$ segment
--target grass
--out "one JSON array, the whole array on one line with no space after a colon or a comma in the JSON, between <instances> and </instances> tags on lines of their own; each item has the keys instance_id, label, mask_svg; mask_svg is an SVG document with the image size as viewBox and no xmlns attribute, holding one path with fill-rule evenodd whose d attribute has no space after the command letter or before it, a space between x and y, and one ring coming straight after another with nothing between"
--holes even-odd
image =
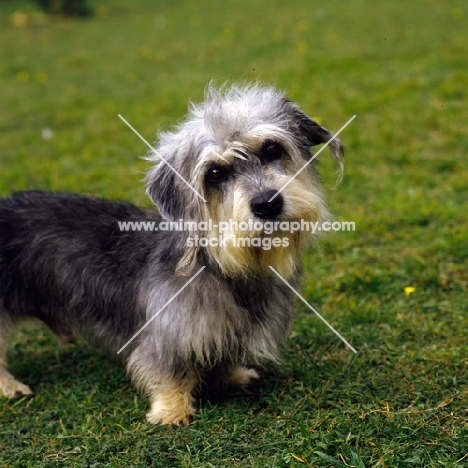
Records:
<instances>
[{"instance_id":1,"label":"grass","mask_svg":"<svg viewBox=\"0 0 468 468\"><path fill-rule=\"evenodd\" d=\"M2 29L0 195L27 188L64 190L128 200L150 207L142 186L145 146L116 116L120 113L148 139L183 118L189 99L201 100L205 84L215 76L219 81L261 80L279 86L330 129L336 130L355 113L358 118L341 134L347 148L347 168L343 184L334 191L334 167L324 151L320 157L329 200L337 219L356 221L356 232L331 232L318 249L305 255L301 293L360 351L355 356L298 300L298 318L284 353L284 366L265 364L261 383L249 394L216 395L200 402L195 423L188 428L154 427L145 422L147 400L135 392L121 369L86 343L61 348L40 324L23 325L9 348L10 371L34 388L35 396L10 401L0 398L0 466L10 467L374 467L464 467L468 462L468 251L467 88L468 8L464 2L374 2L367 0L317 2L241 0L237 2L139 1L92 2L97 14L93 19L72 21L42 16L32 3L0 1L0 23ZM11 14L19 10L27 15L22 17L26 27L14 27ZM409 296L403 292L407 286L416 288Z\"/></svg>"}]
</instances>

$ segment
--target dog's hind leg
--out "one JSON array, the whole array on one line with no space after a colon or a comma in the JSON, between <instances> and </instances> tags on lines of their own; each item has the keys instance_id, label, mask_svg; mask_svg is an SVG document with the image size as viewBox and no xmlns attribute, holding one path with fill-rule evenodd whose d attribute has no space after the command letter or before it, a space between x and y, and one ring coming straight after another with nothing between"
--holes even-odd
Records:
<instances>
[{"instance_id":1,"label":"dog's hind leg","mask_svg":"<svg viewBox=\"0 0 468 468\"><path fill-rule=\"evenodd\" d=\"M245 391L249 385L254 381L260 379L260 377L256 370L247 368L246 367L238 366L231 369L229 373L225 376L223 381L224 385L229 386L237 387Z\"/></svg>"},{"instance_id":2,"label":"dog's hind leg","mask_svg":"<svg viewBox=\"0 0 468 468\"><path fill-rule=\"evenodd\" d=\"M0 309L0 394L2 394L6 397L13 397L17 395L27 395L33 393L29 387L16 380L13 375L6 370L7 363L6 356L8 336L12 326L12 324L7 315Z\"/></svg>"},{"instance_id":3,"label":"dog's hind leg","mask_svg":"<svg viewBox=\"0 0 468 468\"><path fill-rule=\"evenodd\" d=\"M239 365L240 366L217 367L207 383L215 390L219 390L226 387L236 387L244 391L246 391L250 385L256 380L260 379L260 377L256 370L251 368L247 368Z\"/></svg>"}]
</instances>

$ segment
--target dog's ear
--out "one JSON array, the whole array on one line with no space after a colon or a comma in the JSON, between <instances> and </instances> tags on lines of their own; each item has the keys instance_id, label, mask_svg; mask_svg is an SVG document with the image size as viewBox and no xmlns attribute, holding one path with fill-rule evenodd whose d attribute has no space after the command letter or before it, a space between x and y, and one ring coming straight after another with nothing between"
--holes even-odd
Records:
<instances>
[{"instance_id":1,"label":"dog's ear","mask_svg":"<svg viewBox=\"0 0 468 468\"><path fill-rule=\"evenodd\" d=\"M329 143L328 145L339 167L339 177L337 183L341 182L344 170L344 148L341 142L338 138L333 138L335 134L323 127L304 113L295 105L290 102L288 102L295 126L297 136L302 143L308 147Z\"/></svg>"},{"instance_id":2,"label":"dog's ear","mask_svg":"<svg viewBox=\"0 0 468 468\"><path fill-rule=\"evenodd\" d=\"M159 163L148 175L147 180L147 194L153 202L158 207L161 214L166 220L176 220L184 217L185 209L185 204L183 195L178 187L178 177L165 161L161 159Z\"/></svg>"}]
</instances>

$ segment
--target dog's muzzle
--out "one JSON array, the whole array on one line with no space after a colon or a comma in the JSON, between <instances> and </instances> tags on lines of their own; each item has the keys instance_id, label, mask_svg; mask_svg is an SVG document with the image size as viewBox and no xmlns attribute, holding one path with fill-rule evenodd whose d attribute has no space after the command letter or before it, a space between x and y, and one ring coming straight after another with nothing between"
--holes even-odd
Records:
<instances>
[{"instance_id":1,"label":"dog's muzzle","mask_svg":"<svg viewBox=\"0 0 468 468\"><path fill-rule=\"evenodd\" d=\"M275 190L270 190L252 198L250 202L250 206L253 214L258 217L264 219L276 219L281 212L283 207L283 198L280 193L270 202L269 200L278 192Z\"/></svg>"}]
</instances>

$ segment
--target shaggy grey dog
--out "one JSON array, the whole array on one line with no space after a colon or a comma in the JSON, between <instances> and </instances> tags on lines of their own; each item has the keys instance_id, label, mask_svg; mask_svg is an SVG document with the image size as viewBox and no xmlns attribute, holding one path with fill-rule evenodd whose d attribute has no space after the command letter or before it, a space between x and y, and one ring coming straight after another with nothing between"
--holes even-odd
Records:
<instances>
[{"instance_id":1,"label":"shaggy grey dog","mask_svg":"<svg viewBox=\"0 0 468 468\"><path fill-rule=\"evenodd\" d=\"M330 141L334 135L304 114L299 108L274 89L255 86L217 90L209 86L204 104L192 106L187 121L171 132L160 134L158 150L147 158L157 163L147 176L147 193L160 211L143 210L133 205L69 194L34 191L21 192L0 201L0 391L7 396L32 393L29 387L17 381L6 369L7 338L13 326L23 318L37 317L65 342L79 332L113 353L118 352L134 383L149 395L151 407L147 417L151 423L188 425L194 413L194 393L207 378L215 386L229 385L246 386L259 375L245 365L268 359L277 359L279 348L287 336L293 316L291 291L269 267L273 267L284 279L295 283L301 250L312 237L307 230L284 230L284 223L324 221L328 215L314 163L306 165L311 159L310 147ZM336 137L328 145L343 169L343 149ZM170 221L174 223L190 222L191 230L167 230L160 227Z\"/></svg>"}]
</instances>

